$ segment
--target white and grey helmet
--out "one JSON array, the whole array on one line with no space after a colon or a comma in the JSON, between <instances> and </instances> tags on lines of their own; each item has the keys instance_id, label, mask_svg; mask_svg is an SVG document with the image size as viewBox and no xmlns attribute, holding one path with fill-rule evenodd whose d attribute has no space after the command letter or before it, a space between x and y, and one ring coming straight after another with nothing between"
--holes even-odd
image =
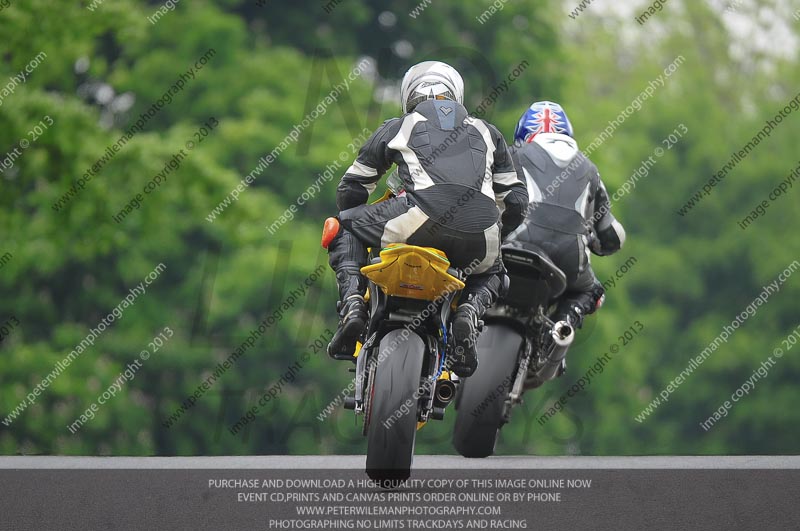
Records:
<instances>
[{"instance_id":1,"label":"white and grey helmet","mask_svg":"<svg viewBox=\"0 0 800 531\"><path fill-rule=\"evenodd\" d=\"M403 113L411 112L420 102L430 99L442 99L455 101L463 104L464 84L461 75L452 67L445 63L437 61L424 61L413 66L406 72L401 85L401 96Z\"/></svg>"}]
</instances>

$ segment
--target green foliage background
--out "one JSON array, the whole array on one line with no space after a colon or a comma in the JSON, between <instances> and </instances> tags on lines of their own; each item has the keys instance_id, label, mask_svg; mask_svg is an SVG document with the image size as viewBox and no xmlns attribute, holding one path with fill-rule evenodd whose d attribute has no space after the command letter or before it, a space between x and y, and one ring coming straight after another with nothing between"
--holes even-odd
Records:
<instances>
[{"instance_id":1,"label":"green foliage background","mask_svg":"<svg viewBox=\"0 0 800 531\"><path fill-rule=\"evenodd\" d=\"M15 316L21 322L0 345L0 416L4 418L144 276L162 261L168 269L114 325L9 426L0 425L0 454L154 455L362 453L366 445L350 413L341 411L322 423L316 417L350 380L345 367L318 354L244 432L232 436L228 430L334 320L334 276L327 270L321 281L169 430L161 424L178 406L326 257L318 245L321 220L335 211L334 194L338 175L271 237L267 229L361 131L399 113L396 92L404 70L417 61L438 58L460 67L466 79L468 108L473 109L524 59L531 65L484 115L510 136L519 114L538 98L560 101L569 112L580 144L585 147L679 54L687 61L592 156L612 194L680 123L690 130L613 209L628 231L628 245L614 257L593 261L598 277L604 281L632 256L637 262L610 292L602 311L587 323L570 355L568 375L530 394L502 434L499 454L796 454L798 346L708 434L699 427L799 323L800 277L791 279L650 417L640 423L633 418L786 266L799 257L797 185L744 232L736 224L796 166L800 113L794 113L693 210L681 218L676 210L795 94L800 83L795 40L764 52L721 21L725 3L674 1L644 26L596 7L572 19L558 2L512 1L483 25L477 19L490 3L435 1L415 19L409 16L415 1L393 2L394 23L388 26L377 1L344 0L328 14L321 0L228 0L183 2L153 25L147 19L161 4L134 0L107 0L91 11L87 2L14 1L0 13L0 88L42 50L46 59L0 106L0 152L10 151L47 114L55 122L0 178L0 252L14 255L0 270L0 321ZM374 65L211 224L205 217L364 56ZM217 52L205 68L59 213L50 207L209 47ZM73 436L67 428L166 325L176 334L95 418ZM637 319L646 327L561 414L541 427L535 420ZM121 224L111 219L211 116L221 123L167 181ZM452 410L446 422L429 424L418 437L417 453L451 453ZM136 98L130 110L115 113L89 96L100 83ZM762 3L798 39L798 24L781 1ZM763 19L740 6L747 31L758 32Z\"/></svg>"}]
</instances>

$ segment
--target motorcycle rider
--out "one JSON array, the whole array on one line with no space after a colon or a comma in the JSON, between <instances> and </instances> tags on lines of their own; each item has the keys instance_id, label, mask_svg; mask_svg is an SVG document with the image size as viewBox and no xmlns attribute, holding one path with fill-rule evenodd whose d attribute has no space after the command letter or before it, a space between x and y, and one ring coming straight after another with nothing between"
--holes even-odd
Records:
<instances>
[{"instance_id":1,"label":"motorcycle rider","mask_svg":"<svg viewBox=\"0 0 800 531\"><path fill-rule=\"evenodd\" d=\"M576 328L580 328L585 315L593 313L604 301L604 288L595 276L591 267L589 251L600 256L611 255L621 248L625 240L625 230L611 213L609 197L596 166L580 152L574 139L572 126L563 108L555 102L540 101L532 104L521 117L514 132L514 143L510 150L520 179L527 184L530 203L525 221L509 235L507 241L534 244L546 252L548 256L567 276L567 287L557 306L555 320L567 320Z\"/></svg>"},{"instance_id":2,"label":"motorcycle rider","mask_svg":"<svg viewBox=\"0 0 800 531\"><path fill-rule=\"evenodd\" d=\"M338 217L326 220L322 245L328 249L330 266L335 271L340 297L337 307L341 320L328 348L328 354L335 359L353 359L355 344L367 324L367 308L364 298L367 282L359 270L367 261L366 246L381 247L394 243L435 247L445 252L452 265L464 269L479 258L479 264L470 272L452 321L453 357L450 369L460 376L470 376L478 366L475 348L479 320L500 294L504 272L499 251L501 238L522 222L528 201L526 185L519 180L504 138L493 125L469 115L463 105L464 84L460 74L448 64L436 61L426 61L411 67L404 76L401 86L403 116L386 121L372 134L340 181L337 190ZM405 191L398 196L374 205L366 204L378 180L395 163Z\"/></svg>"}]
</instances>

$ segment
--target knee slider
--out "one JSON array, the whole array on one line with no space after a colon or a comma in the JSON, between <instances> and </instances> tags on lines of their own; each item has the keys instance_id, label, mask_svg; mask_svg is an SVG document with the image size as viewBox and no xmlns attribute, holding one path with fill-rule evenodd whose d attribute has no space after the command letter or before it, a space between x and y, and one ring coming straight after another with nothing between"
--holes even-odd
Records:
<instances>
[{"instance_id":1,"label":"knee slider","mask_svg":"<svg viewBox=\"0 0 800 531\"><path fill-rule=\"evenodd\" d=\"M505 266L501 261L500 266L500 270L498 274L500 284L497 295L500 297L505 297L508 293L510 289L510 285L511 279Z\"/></svg>"},{"instance_id":2,"label":"knee slider","mask_svg":"<svg viewBox=\"0 0 800 531\"><path fill-rule=\"evenodd\" d=\"M504 270L503 272L492 276L486 284L486 288L490 291L492 295L495 299L510 287L510 279Z\"/></svg>"},{"instance_id":3,"label":"knee slider","mask_svg":"<svg viewBox=\"0 0 800 531\"><path fill-rule=\"evenodd\" d=\"M330 244L340 231L340 225L339 220L335 217L330 217L325 220L322 233L321 246L327 250Z\"/></svg>"},{"instance_id":4,"label":"knee slider","mask_svg":"<svg viewBox=\"0 0 800 531\"><path fill-rule=\"evenodd\" d=\"M502 275L502 284L500 294L501 297L505 297L509 292L510 288L510 277L505 271Z\"/></svg>"}]
</instances>

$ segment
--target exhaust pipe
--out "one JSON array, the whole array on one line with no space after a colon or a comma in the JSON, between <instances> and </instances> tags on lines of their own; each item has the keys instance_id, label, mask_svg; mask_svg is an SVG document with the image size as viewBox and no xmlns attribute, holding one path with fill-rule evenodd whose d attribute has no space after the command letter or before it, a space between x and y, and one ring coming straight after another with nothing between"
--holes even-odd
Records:
<instances>
[{"instance_id":1,"label":"exhaust pipe","mask_svg":"<svg viewBox=\"0 0 800 531\"><path fill-rule=\"evenodd\" d=\"M440 407L444 407L448 404L455 398L456 390L455 384L449 380L441 379L437 381L434 393L434 404Z\"/></svg>"},{"instance_id":2,"label":"exhaust pipe","mask_svg":"<svg viewBox=\"0 0 800 531\"><path fill-rule=\"evenodd\" d=\"M554 324L551 336L556 344L560 347L568 348L574 340L574 330L568 322L564 321L559 321Z\"/></svg>"},{"instance_id":3,"label":"exhaust pipe","mask_svg":"<svg viewBox=\"0 0 800 531\"><path fill-rule=\"evenodd\" d=\"M524 386L525 390L538 387L545 382L553 379L557 376L566 356L567 352L575 337L574 330L568 322L564 321L558 321L554 325L550 335L552 342L552 350L549 356L533 376L527 379Z\"/></svg>"}]
</instances>

